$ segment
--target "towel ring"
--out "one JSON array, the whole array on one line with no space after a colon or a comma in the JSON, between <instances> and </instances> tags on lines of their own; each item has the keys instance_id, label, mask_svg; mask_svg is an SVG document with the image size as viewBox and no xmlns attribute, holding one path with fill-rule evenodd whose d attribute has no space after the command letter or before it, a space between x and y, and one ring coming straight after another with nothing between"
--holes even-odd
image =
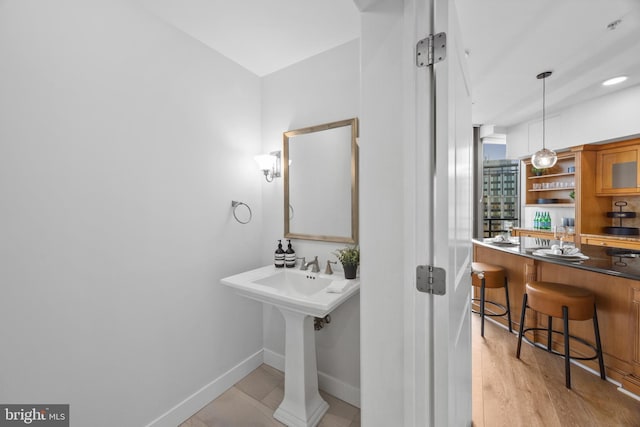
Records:
<instances>
[{"instance_id":1,"label":"towel ring","mask_svg":"<svg viewBox=\"0 0 640 427\"><path fill-rule=\"evenodd\" d=\"M250 222L252 218L252 212L250 207L246 204L242 202L234 201L232 201L231 204L233 208L233 215L236 220L237 221L242 224L246 224ZM236 208L237 210L238 206L245 206L247 209L249 213L249 218L245 221L240 220L237 215L236 212Z\"/></svg>"}]
</instances>

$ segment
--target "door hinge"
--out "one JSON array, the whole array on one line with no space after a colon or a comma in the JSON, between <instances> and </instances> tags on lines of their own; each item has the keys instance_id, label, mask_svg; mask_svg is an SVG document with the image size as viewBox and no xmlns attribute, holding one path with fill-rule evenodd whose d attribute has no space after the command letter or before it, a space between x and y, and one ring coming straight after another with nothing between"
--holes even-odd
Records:
<instances>
[{"instance_id":1,"label":"door hinge","mask_svg":"<svg viewBox=\"0 0 640 427\"><path fill-rule=\"evenodd\" d=\"M417 67L423 67L430 66L445 59L446 57L446 33L442 32L437 34L428 36L417 43L416 50L416 63Z\"/></svg>"},{"instance_id":2,"label":"door hinge","mask_svg":"<svg viewBox=\"0 0 640 427\"><path fill-rule=\"evenodd\" d=\"M416 269L417 285L417 291L438 295L444 295L446 292L446 273L444 269L436 267L423 265L419 265Z\"/></svg>"}]
</instances>

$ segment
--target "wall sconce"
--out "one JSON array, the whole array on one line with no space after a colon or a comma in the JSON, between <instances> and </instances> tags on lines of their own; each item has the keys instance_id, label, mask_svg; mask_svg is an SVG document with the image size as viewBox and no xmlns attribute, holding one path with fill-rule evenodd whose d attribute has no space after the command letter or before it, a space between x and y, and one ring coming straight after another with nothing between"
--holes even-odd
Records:
<instances>
[{"instance_id":1,"label":"wall sconce","mask_svg":"<svg viewBox=\"0 0 640 427\"><path fill-rule=\"evenodd\" d=\"M258 162L259 169L263 171L265 178L267 182L272 182L274 178L281 177L281 151L275 151L268 154L258 155L253 158Z\"/></svg>"}]
</instances>

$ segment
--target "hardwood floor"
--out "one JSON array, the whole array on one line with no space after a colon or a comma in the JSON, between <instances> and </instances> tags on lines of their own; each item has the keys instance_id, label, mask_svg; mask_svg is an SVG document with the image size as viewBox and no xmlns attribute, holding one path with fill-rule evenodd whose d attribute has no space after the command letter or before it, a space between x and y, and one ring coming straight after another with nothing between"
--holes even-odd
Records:
<instances>
[{"instance_id":1,"label":"hardwood floor","mask_svg":"<svg viewBox=\"0 0 640 427\"><path fill-rule=\"evenodd\" d=\"M564 360L524 343L520 361L514 357L518 337L488 320L485 324L485 339L480 338L480 321L477 315L472 315L473 427L519 426L528 427L555 427L577 426L581 427L640 426L640 401L618 391L616 386L577 366L572 365L572 390L567 390L564 385ZM190 427L283 426L271 416L283 397L283 373L263 364L257 369L180 426ZM360 410L321 391L324 399L331 405L329 411L321 421L319 427L360 427Z\"/></svg>"},{"instance_id":2,"label":"hardwood floor","mask_svg":"<svg viewBox=\"0 0 640 427\"><path fill-rule=\"evenodd\" d=\"M523 342L521 360L515 359L517 336L489 321L485 321L485 338L480 337L480 319L474 313L472 323L472 337L473 427L516 426L539 426L543 427L562 426L640 426L640 401L618 391L616 386L577 366L572 364L572 390L566 389L564 383L564 359Z\"/></svg>"}]
</instances>

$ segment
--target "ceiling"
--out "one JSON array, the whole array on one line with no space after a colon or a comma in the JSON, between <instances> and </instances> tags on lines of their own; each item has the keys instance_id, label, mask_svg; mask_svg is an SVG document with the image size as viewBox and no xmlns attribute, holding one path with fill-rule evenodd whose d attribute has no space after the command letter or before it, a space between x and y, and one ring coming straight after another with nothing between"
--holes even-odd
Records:
<instances>
[{"instance_id":1,"label":"ceiling","mask_svg":"<svg viewBox=\"0 0 640 427\"><path fill-rule=\"evenodd\" d=\"M463 42L468 55L473 104L472 117L474 124L487 124L506 127L539 116L542 104L542 84L535 76L543 71L552 70L554 74L546 80L547 108L549 112L617 90L640 84L640 0L549 0L527 1L499 0L456 0ZM173 0L138 0L157 16L258 75L263 76L359 37L360 31L360 16L353 0ZM600 83L607 78L623 74L630 77L620 85L604 88ZM612 30L606 27L618 18L622 21Z\"/></svg>"},{"instance_id":2,"label":"ceiling","mask_svg":"<svg viewBox=\"0 0 640 427\"><path fill-rule=\"evenodd\" d=\"M473 105L472 116L475 124L493 124L499 126L509 126L542 114L542 82L535 77L540 73L548 70L554 73L546 79L547 108L549 112L617 90L640 84L640 0L548 0L526 1L500 0L457 0L461 31L464 44L469 53L469 63ZM603 80L623 74L630 78L620 85L607 87L600 85ZM618 19L623 20L614 30L607 29L608 24Z\"/></svg>"},{"instance_id":3,"label":"ceiling","mask_svg":"<svg viewBox=\"0 0 640 427\"><path fill-rule=\"evenodd\" d=\"M161 18L259 76L263 76L322 52L358 38L360 34L360 19L358 10L352 0L323 0L319 1L305 0L138 0L147 8Z\"/></svg>"}]
</instances>

